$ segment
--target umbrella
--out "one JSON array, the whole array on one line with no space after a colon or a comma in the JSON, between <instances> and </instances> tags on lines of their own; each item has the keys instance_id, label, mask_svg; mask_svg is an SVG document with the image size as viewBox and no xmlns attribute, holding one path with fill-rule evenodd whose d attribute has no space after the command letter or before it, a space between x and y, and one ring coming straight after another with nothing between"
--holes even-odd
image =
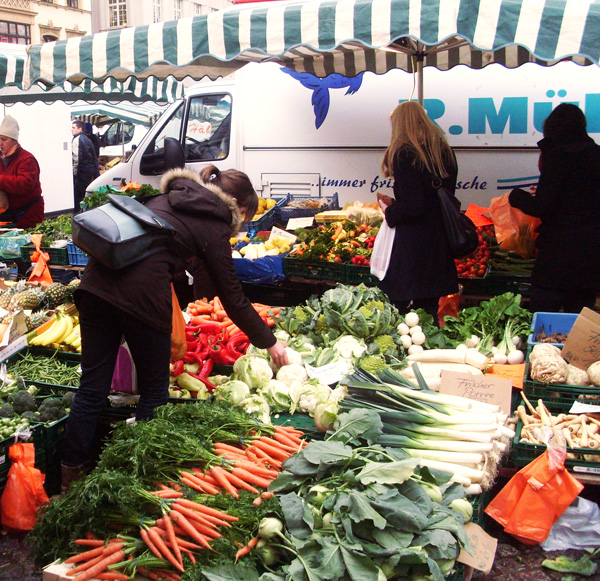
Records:
<instances>
[{"instance_id":1,"label":"umbrella","mask_svg":"<svg viewBox=\"0 0 600 581\"><path fill-rule=\"evenodd\" d=\"M352 78L365 70L381 74L393 68L419 73L421 98L423 65L446 70L460 63L477 69L495 62L514 68L528 61L548 65L564 59L573 59L582 64L598 63L600 54L600 0L307 0L251 5L245 4L206 15L107 32L31 47L26 83L43 82L49 85L60 85L67 81L78 84L89 78L100 83L110 77L122 81L132 78L143 80L150 78L200 79L206 76L212 79L229 74L248 62L274 61L297 72L307 72L321 78L336 73Z\"/></svg>"},{"instance_id":2,"label":"umbrella","mask_svg":"<svg viewBox=\"0 0 600 581\"><path fill-rule=\"evenodd\" d=\"M151 126L154 122L163 112L164 108L151 102L147 103L131 103L121 102L117 104L105 103L75 105L71 107L71 113L72 117L99 126L101 126L116 120L147 126Z\"/></svg>"}]
</instances>

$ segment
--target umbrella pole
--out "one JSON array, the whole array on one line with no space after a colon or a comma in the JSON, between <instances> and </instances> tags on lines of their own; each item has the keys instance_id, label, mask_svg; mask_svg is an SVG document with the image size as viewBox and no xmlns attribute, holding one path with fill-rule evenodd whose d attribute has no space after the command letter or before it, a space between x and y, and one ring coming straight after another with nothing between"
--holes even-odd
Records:
<instances>
[{"instance_id":1,"label":"umbrella pole","mask_svg":"<svg viewBox=\"0 0 600 581\"><path fill-rule=\"evenodd\" d=\"M422 106L424 106L423 77L424 77L423 72L423 67L424 55L420 53L417 56L417 93L418 103Z\"/></svg>"}]
</instances>

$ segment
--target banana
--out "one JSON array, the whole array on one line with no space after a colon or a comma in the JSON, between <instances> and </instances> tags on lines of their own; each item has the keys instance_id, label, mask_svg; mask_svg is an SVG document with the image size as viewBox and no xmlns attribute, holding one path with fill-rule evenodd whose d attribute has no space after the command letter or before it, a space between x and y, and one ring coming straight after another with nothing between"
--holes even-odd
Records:
<instances>
[{"instance_id":1,"label":"banana","mask_svg":"<svg viewBox=\"0 0 600 581\"><path fill-rule=\"evenodd\" d=\"M71 346L77 350L75 351L81 352L81 337L77 337L76 340L71 343Z\"/></svg>"},{"instance_id":2,"label":"banana","mask_svg":"<svg viewBox=\"0 0 600 581\"><path fill-rule=\"evenodd\" d=\"M67 315L61 315L57 313L57 324L52 326L52 328L48 330L48 334L44 333L44 334L40 336L39 343L42 346L48 346L53 343L57 343L64 335L69 325L70 317Z\"/></svg>"},{"instance_id":3,"label":"banana","mask_svg":"<svg viewBox=\"0 0 600 581\"><path fill-rule=\"evenodd\" d=\"M72 345L75 340L79 337L80 332L80 328L79 324L74 324L73 329L71 333L67 336L64 338L63 343L68 345Z\"/></svg>"},{"instance_id":4,"label":"banana","mask_svg":"<svg viewBox=\"0 0 600 581\"><path fill-rule=\"evenodd\" d=\"M60 315L57 314L54 321L50 327L43 332L37 335L28 342L33 345L42 345L42 341L49 336L55 332L56 328L59 323L59 319Z\"/></svg>"},{"instance_id":5,"label":"banana","mask_svg":"<svg viewBox=\"0 0 600 581\"><path fill-rule=\"evenodd\" d=\"M60 335L56 342L60 344L64 343L65 338L72 333L74 326L73 318L69 315L66 316L67 321L66 323L66 327L62 335Z\"/></svg>"}]
</instances>

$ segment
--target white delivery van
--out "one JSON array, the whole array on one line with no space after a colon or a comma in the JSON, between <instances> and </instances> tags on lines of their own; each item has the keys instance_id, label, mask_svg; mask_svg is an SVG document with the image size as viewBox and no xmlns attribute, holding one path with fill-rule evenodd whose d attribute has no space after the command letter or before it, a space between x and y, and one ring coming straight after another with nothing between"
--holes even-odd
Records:
<instances>
[{"instance_id":1,"label":"white delivery van","mask_svg":"<svg viewBox=\"0 0 600 581\"><path fill-rule=\"evenodd\" d=\"M115 157L127 157L133 150L137 148L141 141L148 131L147 127L127 121L118 120L102 126L98 132L98 136L100 143L100 147L99 156L107 161Z\"/></svg>"},{"instance_id":2,"label":"white delivery van","mask_svg":"<svg viewBox=\"0 0 600 581\"><path fill-rule=\"evenodd\" d=\"M353 79L332 76L323 82L291 73L272 63L250 64L237 71L234 78L213 82L202 82L187 90L186 97L166 110L125 162L116 165L89 186L90 191L101 185L133 181L157 185L165 169L184 165L197 171L210 162L222 169L235 168L247 173L262 197L278 197L286 195L332 196L337 193L341 205L358 200L365 202L375 201L375 191L390 192L392 181L383 177L379 166L390 137L389 113L400 102L416 95L413 76L398 69L379 76L369 72ZM461 66L445 72L429 67L424 70L424 104L430 117L443 129L457 154L459 169L457 194L465 207L469 202L488 207L490 200L513 187L535 184L538 177L536 142L541 138L543 121L555 105L565 101L578 103L588 116L588 133L598 141L600 137L600 72L596 66L583 67L567 62L550 67L528 64L512 71L494 64L477 71Z\"/></svg>"}]
</instances>

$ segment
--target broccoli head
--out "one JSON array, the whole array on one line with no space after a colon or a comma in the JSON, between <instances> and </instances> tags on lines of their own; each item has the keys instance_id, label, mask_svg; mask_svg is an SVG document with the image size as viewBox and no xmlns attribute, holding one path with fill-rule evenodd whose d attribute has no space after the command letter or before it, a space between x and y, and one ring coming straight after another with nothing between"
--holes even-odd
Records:
<instances>
[{"instance_id":1,"label":"broccoli head","mask_svg":"<svg viewBox=\"0 0 600 581\"><path fill-rule=\"evenodd\" d=\"M62 407L65 409L70 409L72 406L73 401L76 393L73 391L68 391L63 394L62 399Z\"/></svg>"},{"instance_id":2,"label":"broccoli head","mask_svg":"<svg viewBox=\"0 0 600 581\"><path fill-rule=\"evenodd\" d=\"M62 409L62 396L52 396L44 399L40 405L38 411L48 408L58 408Z\"/></svg>"},{"instance_id":3,"label":"broccoli head","mask_svg":"<svg viewBox=\"0 0 600 581\"><path fill-rule=\"evenodd\" d=\"M379 371L384 369L387 365L383 357L376 355L370 355L363 357L360 361L359 367L370 373L375 374Z\"/></svg>"},{"instance_id":4,"label":"broccoli head","mask_svg":"<svg viewBox=\"0 0 600 581\"><path fill-rule=\"evenodd\" d=\"M21 418L24 419L28 420L31 422L35 422L37 423L41 421L39 413L32 411L27 411L21 414Z\"/></svg>"},{"instance_id":5,"label":"broccoli head","mask_svg":"<svg viewBox=\"0 0 600 581\"><path fill-rule=\"evenodd\" d=\"M12 406L15 413L20 415L28 411L37 411L37 405L34 396L26 390L20 390L9 394L8 401Z\"/></svg>"},{"instance_id":6,"label":"broccoli head","mask_svg":"<svg viewBox=\"0 0 600 581\"><path fill-rule=\"evenodd\" d=\"M375 337L373 340L378 346L381 353L388 353L389 350L395 352L397 348L394 338L390 335L385 334Z\"/></svg>"},{"instance_id":7,"label":"broccoli head","mask_svg":"<svg viewBox=\"0 0 600 581\"><path fill-rule=\"evenodd\" d=\"M66 416L67 414L65 410L58 406L55 407L51 406L46 406L43 410L41 406L38 411L39 415L39 421L45 423L50 423L58 420Z\"/></svg>"},{"instance_id":8,"label":"broccoli head","mask_svg":"<svg viewBox=\"0 0 600 581\"><path fill-rule=\"evenodd\" d=\"M15 416L15 412L12 406L12 405L7 402L0 407L0 417L5 418L11 418Z\"/></svg>"},{"instance_id":9,"label":"broccoli head","mask_svg":"<svg viewBox=\"0 0 600 581\"><path fill-rule=\"evenodd\" d=\"M301 322L305 322L309 317L308 313L300 306L296 306L292 312L293 316L299 320Z\"/></svg>"},{"instance_id":10,"label":"broccoli head","mask_svg":"<svg viewBox=\"0 0 600 581\"><path fill-rule=\"evenodd\" d=\"M328 325L326 316L322 314L320 314L317 318L316 323L314 328L314 332L318 334L327 332L329 329L329 325Z\"/></svg>"}]
</instances>

